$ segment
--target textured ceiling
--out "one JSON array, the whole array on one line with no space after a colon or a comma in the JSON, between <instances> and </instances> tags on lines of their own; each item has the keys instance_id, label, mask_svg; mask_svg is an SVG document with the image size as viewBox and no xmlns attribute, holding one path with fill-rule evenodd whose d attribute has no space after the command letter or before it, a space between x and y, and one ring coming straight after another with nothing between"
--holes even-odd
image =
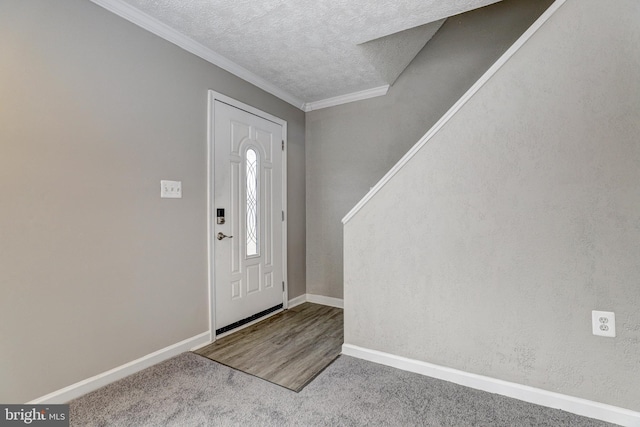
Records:
<instances>
[{"instance_id":1,"label":"textured ceiling","mask_svg":"<svg viewBox=\"0 0 640 427\"><path fill-rule=\"evenodd\" d=\"M258 76L282 90L307 103L392 84L404 69L435 33L447 17L494 3L500 0L378 0L233 0L123 0L128 4L163 23Z\"/></svg>"}]
</instances>

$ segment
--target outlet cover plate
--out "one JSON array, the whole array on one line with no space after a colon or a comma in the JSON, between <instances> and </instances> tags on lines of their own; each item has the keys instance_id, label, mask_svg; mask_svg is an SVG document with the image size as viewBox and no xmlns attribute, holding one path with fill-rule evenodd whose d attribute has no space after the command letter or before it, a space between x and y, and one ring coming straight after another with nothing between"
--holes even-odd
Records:
<instances>
[{"instance_id":1,"label":"outlet cover plate","mask_svg":"<svg viewBox=\"0 0 640 427\"><path fill-rule=\"evenodd\" d=\"M593 335L608 337L616 337L615 320L615 312L595 311L595 309L592 313L592 329Z\"/></svg>"},{"instance_id":2,"label":"outlet cover plate","mask_svg":"<svg viewBox=\"0 0 640 427\"><path fill-rule=\"evenodd\" d=\"M182 198L181 181L177 181L161 180L161 198Z\"/></svg>"}]
</instances>

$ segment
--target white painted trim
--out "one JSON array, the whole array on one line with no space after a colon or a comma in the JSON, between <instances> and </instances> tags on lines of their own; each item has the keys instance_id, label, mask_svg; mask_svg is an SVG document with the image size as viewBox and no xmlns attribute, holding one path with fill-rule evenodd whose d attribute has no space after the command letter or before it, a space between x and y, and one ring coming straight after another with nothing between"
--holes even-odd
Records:
<instances>
[{"instance_id":1,"label":"white painted trim","mask_svg":"<svg viewBox=\"0 0 640 427\"><path fill-rule=\"evenodd\" d=\"M284 120L259 109L247 104L243 103L221 93L217 92L213 90L209 90L209 94L214 98L209 101L213 101L217 100L239 109L273 122L282 126L283 128L283 137L287 136L286 133L287 122ZM287 141L285 138L285 144ZM285 146L286 149L286 143Z\"/></svg>"},{"instance_id":2,"label":"white painted trim","mask_svg":"<svg viewBox=\"0 0 640 427\"><path fill-rule=\"evenodd\" d=\"M282 199L282 209L285 213L282 230L283 279L285 283L285 288L283 294L283 310L288 308L288 290L287 259L288 252L287 239L287 226L288 222L287 201L288 197L286 184L287 174L287 148L288 144L287 133L287 121L210 89L208 93L207 128L207 247L208 289L210 337L212 343L217 338L227 335L223 333L216 338L215 333L217 329L215 322L215 300L214 283L215 279L214 264L215 254L214 227L213 220L215 211L213 193L213 182L215 161L214 156L214 127L215 123L214 112L214 101L219 101L282 126L282 137L285 143L282 161L283 190ZM262 317L256 321L250 322L242 326L246 327L266 318ZM235 328L232 332L235 332L243 328Z\"/></svg>"},{"instance_id":3,"label":"white painted trim","mask_svg":"<svg viewBox=\"0 0 640 427\"><path fill-rule=\"evenodd\" d=\"M289 220L288 205L287 167L288 149L287 122L281 119L282 129L282 137L284 142L284 149L282 152L282 161L283 165L282 172L282 206L281 208L284 213L284 219L282 222L282 254L283 258L282 263L283 265L282 278L284 282L283 305L283 309L288 309L289 305L288 296L289 294L288 289L289 285L288 276L288 218Z\"/></svg>"},{"instance_id":4,"label":"white painted trim","mask_svg":"<svg viewBox=\"0 0 640 427\"><path fill-rule=\"evenodd\" d=\"M319 295L310 294L306 294L306 301L309 302L329 306L339 308L344 308L344 300L336 298Z\"/></svg>"},{"instance_id":5,"label":"white painted trim","mask_svg":"<svg viewBox=\"0 0 640 427\"><path fill-rule=\"evenodd\" d=\"M626 426L640 426L640 413L622 408L515 383L475 374L370 349L348 344L344 344L342 348L342 354L407 371L447 381L468 387L513 398L531 403L561 410L583 416Z\"/></svg>"},{"instance_id":6,"label":"white painted trim","mask_svg":"<svg viewBox=\"0 0 640 427\"><path fill-rule=\"evenodd\" d=\"M214 342L216 339L215 293L213 288L215 277L214 272L215 246L213 238L213 214L215 211L215 206L213 206L213 168L214 164L213 157L214 154L213 145L214 132L213 131L214 122L213 117L213 108L216 98L216 92L210 90L207 97L207 285L209 308L209 341Z\"/></svg>"},{"instance_id":7,"label":"white painted trim","mask_svg":"<svg viewBox=\"0 0 640 427\"><path fill-rule=\"evenodd\" d=\"M227 71L269 93L300 109L304 109L305 103L295 96L285 91L250 71L199 43L134 7L122 0L90 0L94 3L144 29L209 62Z\"/></svg>"},{"instance_id":8,"label":"white painted trim","mask_svg":"<svg viewBox=\"0 0 640 427\"><path fill-rule=\"evenodd\" d=\"M369 201L379 191L416 155L429 140L437 134L440 130L498 71L543 25L567 0L556 0L534 23L488 70L445 114L392 168L355 206L342 220L344 225L359 212Z\"/></svg>"},{"instance_id":9,"label":"white painted trim","mask_svg":"<svg viewBox=\"0 0 640 427\"><path fill-rule=\"evenodd\" d=\"M306 300L307 295L303 294L288 301L288 307L289 309L307 302L307 298Z\"/></svg>"},{"instance_id":10,"label":"white painted trim","mask_svg":"<svg viewBox=\"0 0 640 427\"><path fill-rule=\"evenodd\" d=\"M339 308L344 308L344 300L342 299L312 294L304 294L289 300L288 304L289 308L292 308L303 303L308 302L323 305Z\"/></svg>"},{"instance_id":11,"label":"white painted trim","mask_svg":"<svg viewBox=\"0 0 640 427\"><path fill-rule=\"evenodd\" d=\"M303 111L307 112L357 101L386 95L390 87L389 85L382 86L373 88L347 94L312 102L308 102L303 105Z\"/></svg>"},{"instance_id":12,"label":"white painted trim","mask_svg":"<svg viewBox=\"0 0 640 427\"><path fill-rule=\"evenodd\" d=\"M71 400L98 389L113 382L124 378L158 363L162 362L184 352L189 351L209 342L209 332L205 332L164 348L135 360L94 376L53 392L26 403L29 404L58 404L65 403Z\"/></svg>"}]
</instances>

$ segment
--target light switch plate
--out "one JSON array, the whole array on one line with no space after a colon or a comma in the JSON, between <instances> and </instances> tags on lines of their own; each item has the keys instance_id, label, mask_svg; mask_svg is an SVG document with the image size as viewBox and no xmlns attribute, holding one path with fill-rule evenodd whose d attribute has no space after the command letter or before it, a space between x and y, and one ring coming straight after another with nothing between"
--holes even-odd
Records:
<instances>
[{"instance_id":1,"label":"light switch plate","mask_svg":"<svg viewBox=\"0 0 640 427\"><path fill-rule=\"evenodd\" d=\"M177 181L161 180L161 198L182 198L181 181Z\"/></svg>"}]
</instances>

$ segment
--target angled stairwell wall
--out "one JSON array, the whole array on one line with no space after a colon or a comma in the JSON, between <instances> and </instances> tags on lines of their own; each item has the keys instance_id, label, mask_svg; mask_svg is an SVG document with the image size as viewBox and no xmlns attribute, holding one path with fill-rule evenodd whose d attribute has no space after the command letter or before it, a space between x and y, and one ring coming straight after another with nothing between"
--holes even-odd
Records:
<instances>
[{"instance_id":1,"label":"angled stairwell wall","mask_svg":"<svg viewBox=\"0 0 640 427\"><path fill-rule=\"evenodd\" d=\"M567 0L483 86L433 133L407 163L345 218L344 234L345 278L345 343L494 378L640 412L640 138L640 4L634 0L607 2L595 0ZM615 311L618 331L614 339L591 335L591 310Z\"/></svg>"},{"instance_id":2,"label":"angled stairwell wall","mask_svg":"<svg viewBox=\"0 0 640 427\"><path fill-rule=\"evenodd\" d=\"M410 64L384 96L308 112L305 119L306 191L306 293L337 299L343 299L343 230L341 219L415 143L496 61L554 1L550 0L506 0L449 18Z\"/></svg>"}]
</instances>

